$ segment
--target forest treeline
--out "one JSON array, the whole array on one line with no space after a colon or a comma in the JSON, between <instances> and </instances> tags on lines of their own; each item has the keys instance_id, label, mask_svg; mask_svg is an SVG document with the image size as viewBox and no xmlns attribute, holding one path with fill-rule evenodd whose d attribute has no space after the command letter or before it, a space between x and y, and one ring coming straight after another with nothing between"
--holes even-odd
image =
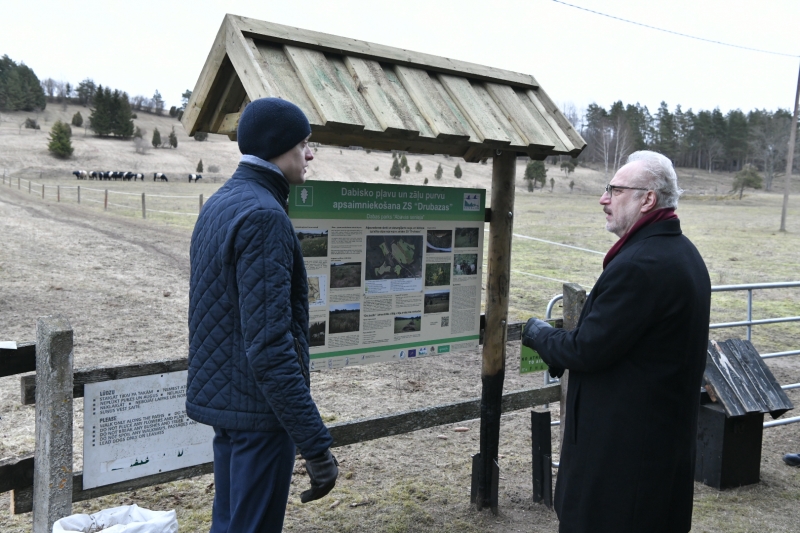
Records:
<instances>
[{"instance_id":1,"label":"forest treeline","mask_svg":"<svg viewBox=\"0 0 800 533\"><path fill-rule=\"evenodd\" d=\"M45 95L38 78L32 69L22 63L18 64L11 59L6 54L0 58L0 111L33 111L37 109L43 109L46 105Z\"/></svg>"},{"instance_id":2,"label":"forest treeline","mask_svg":"<svg viewBox=\"0 0 800 533\"><path fill-rule=\"evenodd\" d=\"M781 109L774 111L756 109L746 113L736 109L723 114L719 109L694 111L690 109L684 111L679 104L671 111L664 101L654 114L645 106L617 101L607 109L593 103L580 115L573 106L565 106L564 113L582 134L588 146L578 159L596 164L610 176L624 163L626 157L633 151L647 149L661 152L670 158L677 167L687 167L707 170L740 171L747 165L752 165L764 174L764 188L770 191L775 176L785 172L792 116L789 111Z\"/></svg>"}]
</instances>

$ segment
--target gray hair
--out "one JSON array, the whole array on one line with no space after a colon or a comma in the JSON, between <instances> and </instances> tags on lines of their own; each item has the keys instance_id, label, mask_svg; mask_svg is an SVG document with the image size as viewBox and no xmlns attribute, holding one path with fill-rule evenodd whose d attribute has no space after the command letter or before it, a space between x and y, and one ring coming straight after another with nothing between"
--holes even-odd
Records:
<instances>
[{"instance_id":1,"label":"gray hair","mask_svg":"<svg viewBox=\"0 0 800 533\"><path fill-rule=\"evenodd\" d=\"M657 152L643 150L631 153L627 159L627 163L642 162L642 172L636 177L640 185L646 185L656 192L657 199L656 208L677 208L679 198L684 191L678 187L677 176L672 163L667 157Z\"/></svg>"}]
</instances>

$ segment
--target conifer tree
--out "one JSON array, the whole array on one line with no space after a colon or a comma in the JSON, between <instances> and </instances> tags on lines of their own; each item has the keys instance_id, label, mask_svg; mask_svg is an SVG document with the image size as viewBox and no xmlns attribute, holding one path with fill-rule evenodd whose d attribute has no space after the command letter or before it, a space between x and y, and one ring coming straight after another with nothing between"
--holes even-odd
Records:
<instances>
[{"instance_id":1,"label":"conifer tree","mask_svg":"<svg viewBox=\"0 0 800 533\"><path fill-rule=\"evenodd\" d=\"M80 112L80 110L73 115L72 120L71 122L73 126L77 127L81 127L83 124L83 118Z\"/></svg>"},{"instance_id":2,"label":"conifer tree","mask_svg":"<svg viewBox=\"0 0 800 533\"><path fill-rule=\"evenodd\" d=\"M161 137L159 130L155 127L154 130L151 142L154 148L157 148L162 144Z\"/></svg>"},{"instance_id":3,"label":"conifer tree","mask_svg":"<svg viewBox=\"0 0 800 533\"><path fill-rule=\"evenodd\" d=\"M403 154L400 159L400 166L403 167L403 168L408 167L408 162L405 154Z\"/></svg>"},{"instance_id":4,"label":"conifer tree","mask_svg":"<svg viewBox=\"0 0 800 533\"><path fill-rule=\"evenodd\" d=\"M177 148L178 144L177 136L176 135L173 127L168 137L169 144L171 148Z\"/></svg>"},{"instance_id":5,"label":"conifer tree","mask_svg":"<svg viewBox=\"0 0 800 533\"><path fill-rule=\"evenodd\" d=\"M109 107L110 91L101 86L98 86L93 98L94 109L91 112L89 119L90 127L97 135L106 136L111 133L111 119L109 111Z\"/></svg>"},{"instance_id":6,"label":"conifer tree","mask_svg":"<svg viewBox=\"0 0 800 533\"><path fill-rule=\"evenodd\" d=\"M196 168L196 172L198 173L202 173L203 171L203 163L202 159L200 159Z\"/></svg>"},{"instance_id":7,"label":"conifer tree","mask_svg":"<svg viewBox=\"0 0 800 533\"><path fill-rule=\"evenodd\" d=\"M402 170L399 163L397 159L393 159L393 163L389 173L392 178L396 179L400 179L400 178L402 174Z\"/></svg>"},{"instance_id":8,"label":"conifer tree","mask_svg":"<svg viewBox=\"0 0 800 533\"><path fill-rule=\"evenodd\" d=\"M457 179L459 179L461 178L463 174L460 164L457 164L454 170L454 174Z\"/></svg>"},{"instance_id":9,"label":"conifer tree","mask_svg":"<svg viewBox=\"0 0 800 533\"><path fill-rule=\"evenodd\" d=\"M422 171L423 168L420 162L418 161L416 164L415 169L418 173Z\"/></svg>"},{"instance_id":10,"label":"conifer tree","mask_svg":"<svg viewBox=\"0 0 800 533\"><path fill-rule=\"evenodd\" d=\"M442 179L443 174L443 170L441 166L441 164L439 164L435 173L435 178L438 180Z\"/></svg>"},{"instance_id":11,"label":"conifer tree","mask_svg":"<svg viewBox=\"0 0 800 533\"><path fill-rule=\"evenodd\" d=\"M71 128L66 124L59 120L53 124L50 134L50 140L48 144L48 148L50 152L57 157L63 158L67 158L72 155L73 151L70 138L71 136Z\"/></svg>"}]
</instances>

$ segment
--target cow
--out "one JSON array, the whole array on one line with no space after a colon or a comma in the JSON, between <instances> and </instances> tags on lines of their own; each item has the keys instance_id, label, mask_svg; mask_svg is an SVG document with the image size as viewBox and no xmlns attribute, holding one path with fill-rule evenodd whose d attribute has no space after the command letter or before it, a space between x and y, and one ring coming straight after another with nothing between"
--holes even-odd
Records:
<instances>
[{"instance_id":1,"label":"cow","mask_svg":"<svg viewBox=\"0 0 800 533\"><path fill-rule=\"evenodd\" d=\"M88 172L83 170L77 170L72 172L72 174L76 176L77 179L87 179L88 177Z\"/></svg>"},{"instance_id":2,"label":"cow","mask_svg":"<svg viewBox=\"0 0 800 533\"><path fill-rule=\"evenodd\" d=\"M134 180L135 175L133 172L128 171L123 174L123 180L126 181L131 181L133 178Z\"/></svg>"},{"instance_id":3,"label":"cow","mask_svg":"<svg viewBox=\"0 0 800 533\"><path fill-rule=\"evenodd\" d=\"M133 176L133 181L135 181L139 178L142 182L144 179L144 174L142 173L134 173Z\"/></svg>"},{"instance_id":4,"label":"cow","mask_svg":"<svg viewBox=\"0 0 800 533\"><path fill-rule=\"evenodd\" d=\"M160 180L161 181L167 182L168 180L167 176L163 173L159 172L154 172L154 181Z\"/></svg>"},{"instance_id":5,"label":"cow","mask_svg":"<svg viewBox=\"0 0 800 533\"><path fill-rule=\"evenodd\" d=\"M202 175L200 174L189 174L188 177L189 182L191 183L192 181L196 182L201 179L202 179Z\"/></svg>"},{"instance_id":6,"label":"cow","mask_svg":"<svg viewBox=\"0 0 800 533\"><path fill-rule=\"evenodd\" d=\"M102 173L97 171L90 171L89 174L89 179L96 179L100 180L102 177Z\"/></svg>"}]
</instances>

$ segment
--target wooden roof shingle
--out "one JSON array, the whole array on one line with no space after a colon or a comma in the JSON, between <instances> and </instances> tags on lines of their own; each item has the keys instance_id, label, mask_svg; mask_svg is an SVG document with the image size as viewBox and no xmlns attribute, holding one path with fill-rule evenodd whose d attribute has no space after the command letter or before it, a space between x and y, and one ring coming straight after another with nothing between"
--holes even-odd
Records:
<instances>
[{"instance_id":1,"label":"wooden roof shingle","mask_svg":"<svg viewBox=\"0 0 800 533\"><path fill-rule=\"evenodd\" d=\"M296 103L310 119L314 142L336 145L460 156L471 162L490 156L498 149L517 151L538 159L554 154L578 155L587 145L532 76L421 53L230 15L226 14L181 121L190 136L199 131L226 134L235 139L239 115L248 102L261 97L280 97Z\"/></svg>"}]
</instances>

